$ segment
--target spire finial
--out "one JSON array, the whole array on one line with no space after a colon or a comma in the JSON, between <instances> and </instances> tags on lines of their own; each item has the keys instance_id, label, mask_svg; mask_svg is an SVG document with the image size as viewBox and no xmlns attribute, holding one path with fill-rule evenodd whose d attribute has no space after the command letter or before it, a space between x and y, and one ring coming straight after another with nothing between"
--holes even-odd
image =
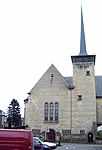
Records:
<instances>
[{"instance_id":1,"label":"spire finial","mask_svg":"<svg viewBox=\"0 0 102 150\"><path fill-rule=\"evenodd\" d=\"M82 9L82 5L81 7L81 31L80 44L80 54L78 55L87 55L86 48L85 36L84 29L83 16Z\"/></svg>"}]
</instances>

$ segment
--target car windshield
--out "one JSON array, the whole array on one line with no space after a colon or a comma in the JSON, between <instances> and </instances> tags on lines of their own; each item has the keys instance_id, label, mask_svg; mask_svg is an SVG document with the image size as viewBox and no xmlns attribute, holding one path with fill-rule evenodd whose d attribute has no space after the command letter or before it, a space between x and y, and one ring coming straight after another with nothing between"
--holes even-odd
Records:
<instances>
[{"instance_id":1,"label":"car windshield","mask_svg":"<svg viewBox=\"0 0 102 150\"><path fill-rule=\"evenodd\" d=\"M34 142L37 143L42 143L44 142L39 139L41 138L34 138Z\"/></svg>"},{"instance_id":2,"label":"car windshield","mask_svg":"<svg viewBox=\"0 0 102 150\"><path fill-rule=\"evenodd\" d=\"M34 140L35 143L39 143L39 140L38 139L34 139Z\"/></svg>"}]
</instances>

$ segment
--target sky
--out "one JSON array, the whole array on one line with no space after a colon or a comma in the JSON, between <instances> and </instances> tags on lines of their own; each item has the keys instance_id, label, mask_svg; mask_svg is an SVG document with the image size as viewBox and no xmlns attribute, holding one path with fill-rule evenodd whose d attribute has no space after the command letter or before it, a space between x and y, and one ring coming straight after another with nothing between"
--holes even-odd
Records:
<instances>
[{"instance_id":1,"label":"sky","mask_svg":"<svg viewBox=\"0 0 102 150\"><path fill-rule=\"evenodd\" d=\"M86 44L86 50L89 55L96 55L95 71L95 75L102 75L102 71L101 67L102 61L101 57L102 45L102 4L102 0L0 0L0 109L6 113L9 105L14 98L19 102L22 116L24 116L24 100L27 98L28 94L27 94L34 86L46 71L52 64L56 67L63 76L73 76L73 68L71 60L71 56L75 55L79 55L80 47L80 38L81 6L82 6L84 25Z\"/></svg>"}]
</instances>

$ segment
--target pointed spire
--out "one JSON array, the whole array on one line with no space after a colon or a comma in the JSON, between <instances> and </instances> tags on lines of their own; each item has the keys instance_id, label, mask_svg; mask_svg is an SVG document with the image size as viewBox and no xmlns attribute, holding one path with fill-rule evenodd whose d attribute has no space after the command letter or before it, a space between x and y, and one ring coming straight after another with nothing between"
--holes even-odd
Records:
<instances>
[{"instance_id":1,"label":"pointed spire","mask_svg":"<svg viewBox=\"0 0 102 150\"><path fill-rule=\"evenodd\" d=\"M87 55L86 48L85 35L84 30L84 26L83 19L82 6L81 8L81 31L80 44L80 54L78 55Z\"/></svg>"}]
</instances>

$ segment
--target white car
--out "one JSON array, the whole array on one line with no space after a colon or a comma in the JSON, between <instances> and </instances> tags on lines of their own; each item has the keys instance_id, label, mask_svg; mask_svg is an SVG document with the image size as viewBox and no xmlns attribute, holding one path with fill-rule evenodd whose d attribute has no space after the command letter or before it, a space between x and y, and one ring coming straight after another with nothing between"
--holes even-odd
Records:
<instances>
[{"instance_id":1,"label":"white car","mask_svg":"<svg viewBox=\"0 0 102 150\"><path fill-rule=\"evenodd\" d=\"M38 137L34 137L34 139L38 140L40 144L41 143L43 145L47 145L48 146L52 149L56 149L57 147L58 146L54 143L50 142L44 142Z\"/></svg>"}]
</instances>

